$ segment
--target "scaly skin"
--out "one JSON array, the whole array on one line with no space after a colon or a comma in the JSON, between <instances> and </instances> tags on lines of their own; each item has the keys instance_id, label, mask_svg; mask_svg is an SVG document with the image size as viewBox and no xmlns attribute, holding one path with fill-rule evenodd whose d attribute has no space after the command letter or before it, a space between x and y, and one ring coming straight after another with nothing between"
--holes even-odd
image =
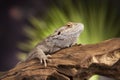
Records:
<instances>
[{"instance_id":1,"label":"scaly skin","mask_svg":"<svg viewBox=\"0 0 120 80\"><path fill-rule=\"evenodd\" d=\"M63 48L69 47L76 44L78 38L80 34L84 29L84 25L80 23L76 23L70 22L68 23L55 31L53 34L48 37L38 44L36 46L29 54L26 60L26 61L36 58L38 58L42 64L43 62L46 67L47 65L47 63L46 62L48 58L47 54L51 55L50 54L55 52L56 51L61 50Z\"/></svg>"}]
</instances>

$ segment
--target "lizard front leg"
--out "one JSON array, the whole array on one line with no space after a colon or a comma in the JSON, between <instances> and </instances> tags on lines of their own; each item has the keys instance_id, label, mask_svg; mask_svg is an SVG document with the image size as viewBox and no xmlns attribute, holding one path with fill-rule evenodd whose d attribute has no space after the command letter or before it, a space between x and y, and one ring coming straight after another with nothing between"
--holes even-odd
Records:
<instances>
[{"instance_id":1,"label":"lizard front leg","mask_svg":"<svg viewBox=\"0 0 120 80\"><path fill-rule=\"evenodd\" d=\"M41 64L42 62L45 66L46 68L47 64L47 60L49 56L45 55L45 54L42 49L36 47L28 56L26 60L27 61L32 60L30 59L38 58L40 61Z\"/></svg>"}]
</instances>

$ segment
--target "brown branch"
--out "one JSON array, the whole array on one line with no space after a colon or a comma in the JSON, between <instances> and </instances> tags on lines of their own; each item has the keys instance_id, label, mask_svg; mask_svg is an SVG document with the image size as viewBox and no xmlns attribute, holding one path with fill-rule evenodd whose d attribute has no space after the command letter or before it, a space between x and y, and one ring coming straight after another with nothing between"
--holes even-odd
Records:
<instances>
[{"instance_id":1,"label":"brown branch","mask_svg":"<svg viewBox=\"0 0 120 80\"><path fill-rule=\"evenodd\" d=\"M5 75L0 78L2 80L47 80L72 80L76 79L81 80L86 80L92 76L92 75L97 74L109 77L120 80L120 38L113 38L115 39L108 40L97 44L81 45L77 45L69 48L63 49L59 51L52 55L52 59L51 57L49 60L47 68L40 64L39 60L35 59L28 62L23 62L17 65L12 69L8 71Z\"/></svg>"}]
</instances>

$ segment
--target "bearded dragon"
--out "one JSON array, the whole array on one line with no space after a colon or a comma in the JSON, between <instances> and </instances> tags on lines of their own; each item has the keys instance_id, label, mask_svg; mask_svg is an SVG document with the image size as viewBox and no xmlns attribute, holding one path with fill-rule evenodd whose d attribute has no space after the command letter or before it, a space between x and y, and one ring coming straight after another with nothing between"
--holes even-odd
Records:
<instances>
[{"instance_id":1,"label":"bearded dragon","mask_svg":"<svg viewBox=\"0 0 120 80\"><path fill-rule=\"evenodd\" d=\"M62 49L68 47L72 47L70 46L75 45L80 34L84 29L84 25L81 23L68 22L67 24L63 26L58 29L51 35L45 39L41 42L37 44L34 48L29 54L26 60L25 61L31 60L32 59L37 58L41 61L39 62L42 63L46 66L47 66L48 55L50 55L50 54Z\"/></svg>"}]
</instances>

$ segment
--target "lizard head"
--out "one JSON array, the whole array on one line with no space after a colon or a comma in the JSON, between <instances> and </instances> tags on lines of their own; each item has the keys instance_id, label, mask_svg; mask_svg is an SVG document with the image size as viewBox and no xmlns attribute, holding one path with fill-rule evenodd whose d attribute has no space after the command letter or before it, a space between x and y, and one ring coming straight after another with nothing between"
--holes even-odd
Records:
<instances>
[{"instance_id":1,"label":"lizard head","mask_svg":"<svg viewBox=\"0 0 120 80\"><path fill-rule=\"evenodd\" d=\"M71 36L76 37L78 37L80 34L84 29L84 25L82 23L78 23L68 22L67 24L56 30L52 36L54 36L56 39L58 37L62 39L63 37L63 40L66 36L66 38L70 36L73 37Z\"/></svg>"}]
</instances>

